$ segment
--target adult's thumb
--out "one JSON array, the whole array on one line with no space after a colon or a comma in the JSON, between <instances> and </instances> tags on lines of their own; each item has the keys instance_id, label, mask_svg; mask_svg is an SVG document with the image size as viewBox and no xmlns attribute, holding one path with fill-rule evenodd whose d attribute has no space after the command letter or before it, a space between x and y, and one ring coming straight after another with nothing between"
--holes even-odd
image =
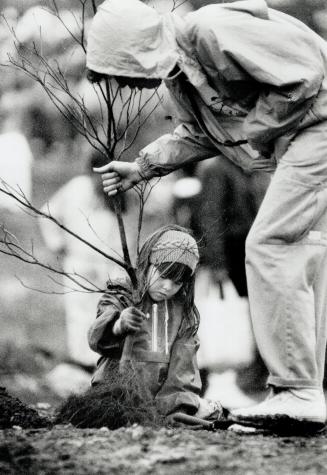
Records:
<instances>
[{"instance_id":1,"label":"adult's thumb","mask_svg":"<svg viewBox=\"0 0 327 475\"><path fill-rule=\"evenodd\" d=\"M111 163L109 163L101 167L94 167L93 170L94 172L99 173L104 173L110 171L114 171Z\"/></svg>"}]
</instances>

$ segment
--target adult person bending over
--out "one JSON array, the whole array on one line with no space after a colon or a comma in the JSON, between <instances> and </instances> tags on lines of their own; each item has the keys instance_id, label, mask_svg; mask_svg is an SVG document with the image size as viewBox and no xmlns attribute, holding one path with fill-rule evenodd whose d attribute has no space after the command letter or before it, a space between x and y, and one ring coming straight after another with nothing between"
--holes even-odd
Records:
<instances>
[{"instance_id":1,"label":"adult person bending over","mask_svg":"<svg viewBox=\"0 0 327 475\"><path fill-rule=\"evenodd\" d=\"M102 173L104 191L110 195L129 189L140 181L167 174L188 163L205 159L221 153L246 170L272 170L277 163L277 168L247 240L247 279L254 333L259 350L269 370L270 398L259 404L232 412L234 420L245 425L256 425L280 431L280 425L291 418L295 424L312 425L315 430L325 423L326 409L322 386L326 339L327 299L327 90L327 44L305 25L289 16L268 8L264 0L252 0L210 5L188 14L182 19L173 13L161 15L138 0L106 0L99 8L93 20L88 37L87 67L98 74L113 77L124 87L157 87L163 79L177 105L180 124L173 133L164 135L143 149L134 163L113 162L96 171Z\"/></svg>"}]
</instances>

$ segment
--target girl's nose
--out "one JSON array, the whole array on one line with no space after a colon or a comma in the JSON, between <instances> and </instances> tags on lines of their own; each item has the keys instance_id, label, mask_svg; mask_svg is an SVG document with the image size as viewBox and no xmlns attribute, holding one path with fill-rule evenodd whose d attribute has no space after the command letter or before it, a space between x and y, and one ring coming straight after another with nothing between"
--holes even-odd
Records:
<instances>
[{"instance_id":1,"label":"girl's nose","mask_svg":"<svg viewBox=\"0 0 327 475\"><path fill-rule=\"evenodd\" d=\"M174 284L172 280L168 279L166 279L164 280L164 284L163 286L165 291L170 292L172 289Z\"/></svg>"}]
</instances>

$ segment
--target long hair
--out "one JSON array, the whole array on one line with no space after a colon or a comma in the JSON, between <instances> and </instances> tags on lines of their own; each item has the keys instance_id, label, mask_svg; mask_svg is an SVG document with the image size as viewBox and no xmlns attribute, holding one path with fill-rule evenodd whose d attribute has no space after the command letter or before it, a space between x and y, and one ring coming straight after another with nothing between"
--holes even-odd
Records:
<instances>
[{"instance_id":1,"label":"long hair","mask_svg":"<svg viewBox=\"0 0 327 475\"><path fill-rule=\"evenodd\" d=\"M188 267L178 263L173 262L171 263L163 263L157 266L160 274L165 278L170 278L177 281L182 280L182 286L178 293L181 299L183 307L183 318L187 318L196 333L199 325L199 314L195 307L194 300L195 273L188 272ZM147 293L147 272L150 265L150 257L152 250L163 234L164 234L168 231L179 231L193 235L190 231L178 225L168 225L159 229L147 238L142 247L139 254L136 269L139 286L139 294L142 301Z\"/></svg>"}]
</instances>

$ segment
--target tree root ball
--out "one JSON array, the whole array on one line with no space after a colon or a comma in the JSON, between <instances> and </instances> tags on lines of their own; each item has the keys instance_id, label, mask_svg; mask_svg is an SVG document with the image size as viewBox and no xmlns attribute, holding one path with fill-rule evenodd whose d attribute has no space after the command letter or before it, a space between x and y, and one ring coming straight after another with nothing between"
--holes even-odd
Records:
<instances>
[{"instance_id":1,"label":"tree root ball","mask_svg":"<svg viewBox=\"0 0 327 475\"><path fill-rule=\"evenodd\" d=\"M113 370L110 379L104 383L93 386L81 395L72 395L62 404L57 413L55 420L55 424L65 424L70 423L75 426L81 428L96 428L107 427L112 430L131 425L135 423L146 426L157 426L162 425L163 420L157 411L153 398L140 385L136 374L132 371L128 371L123 373L118 370Z\"/></svg>"}]
</instances>

